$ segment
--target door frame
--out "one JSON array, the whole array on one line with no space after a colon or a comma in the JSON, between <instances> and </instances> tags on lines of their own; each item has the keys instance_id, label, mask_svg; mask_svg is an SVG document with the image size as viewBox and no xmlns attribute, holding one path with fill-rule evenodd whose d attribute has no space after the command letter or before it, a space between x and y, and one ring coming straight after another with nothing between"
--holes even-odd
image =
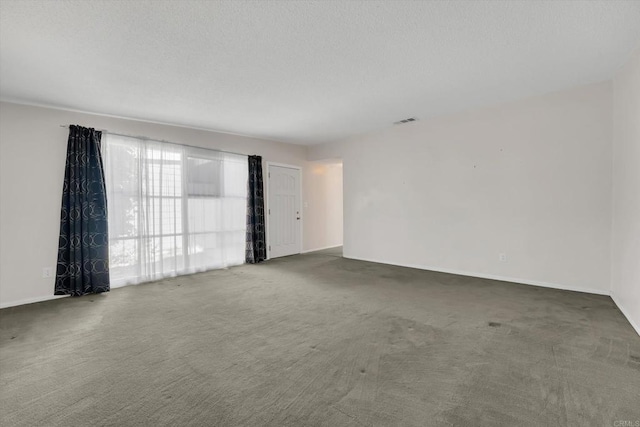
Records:
<instances>
[{"instance_id":1,"label":"door frame","mask_svg":"<svg viewBox=\"0 0 640 427\"><path fill-rule=\"evenodd\" d=\"M303 224L304 218L303 209L304 203L302 198L303 190L303 175L301 166L268 161L266 161L267 179L267 184L265 187L264 192L266 197L265 204L266 216L267 218L265 226L266 239L267 249L266 247L267 260L271 259L271 237L269 227L270 229L270 195L269 191L270 185L270 167L273 166L298 170L300 178L299 187L299 206L300 218L298 228L299 226L300 244L300 253L303 253Z\"/></svg>"}]
</instances>

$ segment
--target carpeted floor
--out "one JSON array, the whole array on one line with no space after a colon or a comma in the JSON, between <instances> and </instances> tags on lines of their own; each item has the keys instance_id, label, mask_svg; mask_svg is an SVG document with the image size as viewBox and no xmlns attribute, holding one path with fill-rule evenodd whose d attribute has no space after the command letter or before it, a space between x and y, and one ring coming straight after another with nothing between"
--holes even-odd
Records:
<instances>
[{"instance_id":1,"label":"carpeted floor","mask_svg":"<svg viewBox=\"0 0 640 427\"><path fill-rule=\"evenodd\" d=\"M348 426L352 425L401 426L453 425L458 426L614 426L616 421L640 421L640 338L608 297L451 275L344 259L335 251L324 251L119 289L103 295L59 300L0 310L0 426L238 426Z\"/></svg>"}]
</instances>

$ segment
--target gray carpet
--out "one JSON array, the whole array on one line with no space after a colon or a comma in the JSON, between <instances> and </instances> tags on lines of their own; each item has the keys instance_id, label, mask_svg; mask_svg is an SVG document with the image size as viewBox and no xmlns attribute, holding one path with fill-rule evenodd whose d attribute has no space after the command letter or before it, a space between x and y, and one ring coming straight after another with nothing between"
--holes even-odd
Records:
<instances>
[{"instance_id":1,"label":"gray carpet","mask_svg":"<svg viewBox=\"0 0 640 427\"><path fill-rule=\"evenodd\" d=\"M441 425L470 426L613 426L617 420L640 420L640 338L608 297L451 275L344 259L335 251L325 251L135 286L116 289L109 294L58 300L1 310L0 422L1 426L209 426L260 425L277 426L418 426Z\"/></svg>"}]
</instances>

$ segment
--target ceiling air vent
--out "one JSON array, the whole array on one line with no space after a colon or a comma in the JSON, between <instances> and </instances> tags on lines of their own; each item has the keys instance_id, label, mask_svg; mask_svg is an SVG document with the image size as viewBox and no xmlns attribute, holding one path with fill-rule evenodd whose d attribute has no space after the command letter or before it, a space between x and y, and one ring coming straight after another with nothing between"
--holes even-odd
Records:
<instances>
[{"instance_id":1,"label":"ceiling air vent","mask_svg":"<svg viewBox=\"0 0 640 427\"><path fill-rule=\"evenodd\" d=\"M394 125L398 125L407 123L417 121L418 119L414 117L410 117L410 118L405 119L395 122L394 121Z\"/></svg>"}]
</instances>

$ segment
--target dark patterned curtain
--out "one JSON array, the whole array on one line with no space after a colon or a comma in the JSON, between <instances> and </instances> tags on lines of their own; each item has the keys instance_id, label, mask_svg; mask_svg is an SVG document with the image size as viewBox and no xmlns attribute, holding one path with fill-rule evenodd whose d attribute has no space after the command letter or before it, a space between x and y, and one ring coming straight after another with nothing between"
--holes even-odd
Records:
<instances>
[{"instance_id":1,"label":"dark patterned curtain","mask_svg":"<svg viewBox=\"0 0 640 427\"><path fill-rule=\"evenodd\" d=\"M106 292L110 290L108 252L107 206L103 164L101 154L101 132L94 129L71 125L69 129L65 176L63 189L57 269L54 295L65 295L80 296L85 294Z\"/></svg>"},{"instance_id":2,"label":"dark patterned curtain","mask_svg":"<svg viewBox=\"0 0 640 427\"><path fill-rule=\"evenodd\" d=\"M248 168L249 173L248 188L247 217L246 252L246 263L257 263L266 259L265 227L263 185L262 164L262 160L261 156L248 156Z\"/></svg>"}]
</instances>

